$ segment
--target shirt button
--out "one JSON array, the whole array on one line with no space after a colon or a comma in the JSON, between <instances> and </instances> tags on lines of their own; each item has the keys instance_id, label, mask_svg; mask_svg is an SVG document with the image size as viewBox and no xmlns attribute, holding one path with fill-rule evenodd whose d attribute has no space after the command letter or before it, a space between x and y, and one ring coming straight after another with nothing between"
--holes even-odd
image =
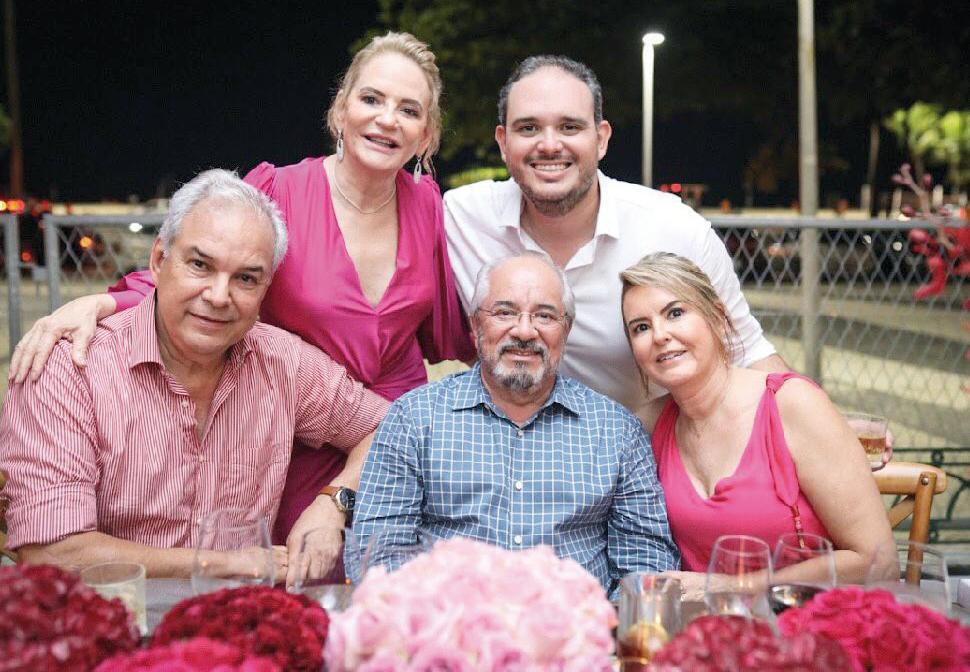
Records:
<instances>
[{"instance_id":1,"label":"shirt button","mask_svg":"<svg viewBox=\"0 0 970 672\"><path fill-rule=\"evenodd\" d=\"M518 429L516 433L519 438L523 437L524 433L522 429Z\"/></svg>"},{"instance_id":2,"label":"shirt button","mask_svg":"<svg viewBox=\"0 0 970 672\"><path fill-rule=\"evenodd\" d=\"M514 487L517 491L521 491L523 488L523 482L521 481L517 481L514 483Z\"/></svg>"},{"instance_id":3,"label":"shirt button","mask_svg":"<svg viewBox=\"0 0 970 672\"><path fill-rule=\"evenodd\" d=\"M522 536L520 535L515 535L513 538L513 542L517 545L521 545L522 543Z\"/></svg>"},{"instance_id":4,"label":"shirt button","mask_svg":"<svg viewBox=\"0 0 970 672\"><path fill-rule=\"evenodd\" d=\"M189 401L184 399L181 402L182 407L184 408L188 408L189 406Z\"/></svg>"}]
</instances>

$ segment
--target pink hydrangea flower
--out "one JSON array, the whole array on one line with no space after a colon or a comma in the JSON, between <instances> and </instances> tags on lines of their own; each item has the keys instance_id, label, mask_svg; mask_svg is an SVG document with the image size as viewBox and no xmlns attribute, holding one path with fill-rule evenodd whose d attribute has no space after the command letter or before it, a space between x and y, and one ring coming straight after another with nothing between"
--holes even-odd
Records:
<instances>
[{"instance_id":1,"label":"pink hydrangea flower","mask_svg":"<svg viewBox=\"0 0 970 672\"><path fill-rule=\"evenodd\" d=\"M550 547L538 547L516 553L471 540L457 538L437 543L431 552L418 556L392 574L379 567L370 571L355 592L349 610L334 616L324 655L329 672L396 670L390 664L400 664L402 670L520 672L608 670L613 646L611 629L616 623L616 613L597 580L573 560L559 559Z\"/></svg>"}]
</instances>

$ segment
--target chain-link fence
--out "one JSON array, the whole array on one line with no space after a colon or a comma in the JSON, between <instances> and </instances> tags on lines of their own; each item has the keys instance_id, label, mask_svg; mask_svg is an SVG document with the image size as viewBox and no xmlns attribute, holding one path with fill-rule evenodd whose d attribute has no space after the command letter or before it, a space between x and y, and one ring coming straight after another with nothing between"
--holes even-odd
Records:
<instances>
[{"instance_id":1,"label":"chain-link fence","mask_svg":"<svg viewBox=\"0 0 970 672\"><path fill-rule=\"evenodd\" d=\"M970 519L961 495L967 490L970 444L970 312L961 309L968 296L968 278L954 274L938 287L926 288L931 278L925 257L917 252L907 235L915 222L797 218L757 219L738 217L712 217L712 222L725 243L750 304L768 336L789 365L818 379L839 407L889 416L900 456L907 460L932 462L946 469L951 479L947 494L934 507L934 538L948 540L946 531L970 529ZM101 290L129 271L147 266L150 249L164 213L132 216L47 216L43 219L45 267L11 265L17 258L14 218L0 217L4 225L10 343L19 340L19 324L29 327L33 321L71 298ZM9 348L1 348L0 356L9 357Z\"/></svg>"}]
</instances>

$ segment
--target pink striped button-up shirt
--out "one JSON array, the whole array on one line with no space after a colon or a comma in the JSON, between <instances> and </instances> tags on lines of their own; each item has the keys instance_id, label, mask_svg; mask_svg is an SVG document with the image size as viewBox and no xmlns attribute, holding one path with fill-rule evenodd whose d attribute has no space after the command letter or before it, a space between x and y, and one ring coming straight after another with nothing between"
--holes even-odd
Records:
<instances>
[{"instance_id":1,"label":"pink striped button-up shirt","mask_svg":"<svg viewBox=\"0 0 970 672\"><path fill-rule=\"evenodd\" d=\"M0 467L9 471L9 547L52 543L74 533L94 531L156 547L191 547L197 542L197 521L219 507L243 507L274 519L296 435L307 445L330 445L348 451L374 429L387 410L387 402L351 379L344 369L322 352L285 331L258 322L231 350L210 406L208 424L199 440L193 402L183 387L164 369L155 332L154 293L139 305L103 321L91 343L85 369L76 369L70 359L70 344L59 342L40 380L10 387L0 418Z\"/></svg>"}]
</instances>

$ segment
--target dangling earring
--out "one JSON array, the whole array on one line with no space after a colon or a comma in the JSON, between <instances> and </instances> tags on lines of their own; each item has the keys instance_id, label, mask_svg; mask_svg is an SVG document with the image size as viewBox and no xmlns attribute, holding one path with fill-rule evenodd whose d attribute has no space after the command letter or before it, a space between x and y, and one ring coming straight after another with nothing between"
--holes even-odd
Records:
<instances>
[{"instance_id":1,"label":"dangling earring","mask_svg":"<svg viewBox=\"0 0 970 672\"><path fill-rule=\"evenodd\" d=\"M416 162L413 171L413 180L415 184L419 183L421 178L422 170L422 161L423 157L420 155L416 155Z\"/></svg>"},{"instance_id":2,"label":"dangling earring","mask_svg":"<svg viewBox=\"0 0 970 672\"><path fill-rule=\"evenodd\" d=\"M344 157L344 148L343 135L342 131L338 131L336 145L336 154L338 161L343 161Z\"/></svg>"}]
</instances>

